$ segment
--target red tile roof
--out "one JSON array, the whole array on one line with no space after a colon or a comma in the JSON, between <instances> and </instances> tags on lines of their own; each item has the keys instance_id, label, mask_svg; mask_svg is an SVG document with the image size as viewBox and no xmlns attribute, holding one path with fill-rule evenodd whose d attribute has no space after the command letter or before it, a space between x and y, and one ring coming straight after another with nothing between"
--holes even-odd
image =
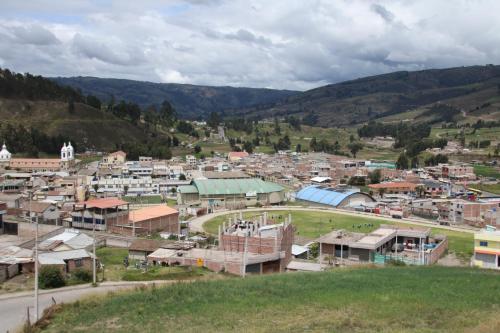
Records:
<instances>
[{"instance_id":1,"label":"red tile roof","mask_svg":"<svg viewBox=\"0 0 500 333\"><path fill-rule=\"evenodd\" d=\"M247 157L250 155L246 152L230 152L228 155L229 158L242 158Z\"/></svg>"},{"instance_id":2,"label":"red tile roof","mask_svg":"<svg viewBox=\"0 0 500 333\"><path fill-rule=\"evenodd\" d=\"M138 222L147 220L178 213L176 209L169 207L166 205L158 205L144 208L136 210L130 211L129 218L130 222Z\"/></svg>"},{"instance_id":3,"label":"red tile roof","mask_svg":"<svg viewBox=\"0 0 500 333\"><path fill-rule=\"evenodd\" d=\"M417 184L408 182L385 182L387 183L372 184L368 185L369 187L374 189L387 188L393 189L394 188L408 188L413 190L416 188Z\"/></svg>"},{"instance_id":4,"label":"red tile roof","mask_svg":"<svg viewBox=\"0 0 500 333\"><path fill-rule=\"evenodd\" d=\"M82 203L88 208L98 208L102 209L111 208L128 204L128 202L127 202L115 197L110 197L112 198L105 198L89 200Z\"/></svg>"}]
</instances>

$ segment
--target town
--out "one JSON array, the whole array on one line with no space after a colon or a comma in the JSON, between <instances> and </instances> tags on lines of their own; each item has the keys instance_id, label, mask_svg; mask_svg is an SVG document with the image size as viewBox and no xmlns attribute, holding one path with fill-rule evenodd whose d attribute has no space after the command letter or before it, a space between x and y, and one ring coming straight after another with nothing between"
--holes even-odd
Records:
<instances>
[{"instance_id":1,"label":"town","mask_svg":"<svg viewBox=\"0 0 500 333\"><path fill-rule=\"evenodd\" d=\"M119 1L3 0L0 12L0 333L120 332L270 332L499 333L500 325L500 43L499 1L390 0L312 1L207 1L177 0Z\"/></svg>"},{"instance_id":2,"label":"town","mask_svg":"<svg viewBox=\"0 0 500 333\"><path fill-rule=\"evenodd\" d=\"M143 265L172 265L205 267L215 272L227 272L238 275L303 270L322 270L328 267L369 263L381 264L395 260L421 265L433 264L449 252L447 234L431 234L431 228L445 226L447 230L475 232L474 254L462 264L500 269L500 232L495 230L500 224L500 196L474 189L474 183L479 181L470 163L446 164L409 170L399 170L394 163L368 161L321 153L300 153L281 151L273 155L230 151L226 156L198 159L192 155L168 160L155 160L151 157L141 157L136 161L128 161L123 150L104 154L100 160L83 165L76 157L72 144L63 142L59 159L15 158L3 144L0 160L3 169L0 180L1 221L0 275L2 282L32 274L35 266L56 265L69 277L78 267L91 270L94 258L99 272L103 268L94 247L119 247L128 249L128 263L138 260ZM316 238L302 236L300 228L295 227L291 213L300 211L335 212L352 217L353 224L342 228L334 228ZM211 224L207 216L223 217L214 234L203 228L203 221ZM370 218L382 218L389 223L373 228ZM33 251L35 231L37 235L37 250ZM361 180L366 186L348 185ZM301 218L300 224L308 224L307 216Z\"/></svg>"}]
</instances>

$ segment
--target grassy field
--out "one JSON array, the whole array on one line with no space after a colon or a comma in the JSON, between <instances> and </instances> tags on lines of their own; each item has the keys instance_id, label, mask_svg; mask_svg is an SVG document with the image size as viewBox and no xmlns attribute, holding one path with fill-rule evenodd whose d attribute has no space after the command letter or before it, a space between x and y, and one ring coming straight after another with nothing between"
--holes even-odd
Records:
<instances>
[{"instance_id":1,"label":"grassy field","mask_svg":"<svg viewBox=\"0 0 500 333\"><path fill-rule=\"evenodd\" d=\"M154 195L150 196L142 196L138 197L130 196L123 196L122 199L130 203L137 204L160 204L162 203L162 199L161 195Z\"/></svg>"},{"instance_id":2,"label":"grassy field","mask_svg":"<svg viewBox=\"0 0 500 333\"><path fill-rule=\"evenodd\" d=\"M479 176L488 177L499 179L500 179L500 171L497 169L493 167L484 165L474 165L474 173Z\"/></svg>"},{"instance_id":3,"label":"grassy field","mask_svg":"<svg viewBox=\"0 0 500 333\"><path fill-rule=\"evenodd\" d=\"M436 267L388 267L382 268L344 269L319 273L303 273L257 276L240 279L175 284L167 287L142 290L99 298L94 298L63 306L43 331L48 332L289 332L367 332L408 333L425 332L454 333L467 332L498 333L500 328L500 285L498 272L472 269Z\"/></svg>"},{"instance_id":4,"label":"grassy field","mask_svg":"<svg viewBox=\"0 0 500 333\"><path fill-rule=\"evenodd\" d=\"M344 229L348 231L367 233L373 231L382 224L395 224L410 227L415 226L395 221L389 221L378 219L373 219L360 216L353 216L329 212L291 211L292 219L292 223L297 227L296 235L313 239L329 232L335 229ZM461 259L465 261L469 260L473 253L473 235L468 233L447 230L440 228L431 228L432 235L443 234L447 236L449 240L449 251L454 253ZM205 231L212 234L217 234L219 225L228 220L228 215L214 218L204 224ZM285 211L272 211L268 213L268 217L278 223L282 222L289 212ZM244 218L249 218L260 214L260 212L248 212L244 214Z\"/></svg>"},{"instance_id":5,"label":"grassy field","mask_svg":"<svg viewBox=\"0 0 500 333\"><path fill-rule=\"evenodd\" d=\"M500 184L496 183L498 184L473 184L474 188L477 188L483 191L484 191L496 194L500 194Z\"/></svg>"},{"instance_id":6,"label":"grassy field","mask_svg":"<svg viewBox=\"0 0 500 333\"><path fill-rule=\"evenodd\" d=\"M176 280L193 279L210 277L216 274L203 268L189 267L151 267L146 271L134 268L135 261L130 261L128 269L123 264L124 258L128 256L128 249L103 247L96 251L99 259L105 266L104 274L106 281L140 281L163 280ZM98 276L100 280L102 277L102 272Z\"/></svg>"}]
</instances>

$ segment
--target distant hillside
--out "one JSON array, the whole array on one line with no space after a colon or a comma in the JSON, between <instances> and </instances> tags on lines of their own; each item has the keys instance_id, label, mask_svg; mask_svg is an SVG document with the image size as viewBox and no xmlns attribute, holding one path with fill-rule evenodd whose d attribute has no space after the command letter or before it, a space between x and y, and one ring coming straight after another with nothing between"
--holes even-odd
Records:
<instances>
[{"instance_id":1,"label":"distant hillside","mask_svg":"<svg viewBox=\"0 0 500 333\"><path fill-rule=\"evenodd\" d=\"M280 100L295 95L297 91L249 88L221 87L202 86L182 84L157 83L118 79L110 79L90 77L72 77L66 78L58 77L52 79L60 84L70 86L80 90L85 94L93 94L103 101L109 101L113 95L115 100L123 100L136 103L144 108L150 105L160 105L164 100L168 100L174 107L180 117L188 119L196 119L207 116L212 112L222 112L226 110L246 108L266 105L268 106Z\"/></svg>"},{"instance_id":2,"label":"distant hillside","mask_svg":"<svg viewBox=\"0 0 500 333\"><path fill-rule=\"evenodd\" d=\"M500 66L488 65L445 69L427 70L412 72L399 72L363 78L322 87L291 96L285 100L277 103L271 107L258 107L239 110L238 114L253 115L263 117L286 116L294 114L303 118L307 117L315 119L315 123L324 126L342 126L364 122L374 119L396 115L417 109L425 111L436 103L446 104L459 109L465 116L477 116L488 119L494 119L500 117ZM413 119L414 114L401 118L392 120Z\"/></svg>"},{"instance_id":3,"label":"distant hillside","mask_svg":"<svg viewBox=\"0 0 500 333\"><path fill-rule=\"evenodd\" d=\"M71 87L65 87L45 78L28 74L19 74L0 68L0 141L5 141L13 153L35 156L40 153L57 154L63 141L71 140L79 153L87 149L106 150L123 149L133 156L142 154L158 157L170 157L169 149L173 139L166 131L165 121L161 119L153 119L155 123L140 119L141 113L137 106L124 103L115 104L111 109L101 108L100 100L90 95L85 96Z\"/></svg>"},{"instance_id":4,"label":"distant hillside","mask_svg":"<svg viewBox=\"0 0 500 333\"><path fill-rule=\"evenodd\" d=\"M27 129L33 127L49 136L55 137L60 136L77 143L77 149L81 150L88 148L103 150L115 149L117 144L139 140L145 136L144 131L138 127L109 113L101 111L81 103L75 103L75 109L73 113L68 113L68 103L57 101L31 101L0 98L0 119L2 119L2 126L9 124L13 126L22 125ZM0 138L7 141L10 147L17 146L16 142L9 144L11 137ZM58 145L62 145L61 141Z\"/></svg>"}]
</instances>

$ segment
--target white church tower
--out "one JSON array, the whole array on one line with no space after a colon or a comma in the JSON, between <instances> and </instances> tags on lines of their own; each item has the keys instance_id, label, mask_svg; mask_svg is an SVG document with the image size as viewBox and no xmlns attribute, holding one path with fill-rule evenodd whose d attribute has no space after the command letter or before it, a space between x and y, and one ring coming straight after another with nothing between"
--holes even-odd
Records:
<instances>
[{"instance_id":1,"label":"white church tower","mask_svg":"<svg viewBox=\"0 0 500 333\"><path fill-rule=\"evenodd\" d=\"M74 149L71 144L71 142L68 142L68 144L66 148L67 148L67 160L69 161L74 160Z\"/></svg>"},{"instance_id":2,"label":"white church tower","mask_svg":"<svg viewBox=\"0 0 500 333\"><path fill-rule=\"evenodd\" d=\"M74 166L74 149L71 144L69 141L67 146L65 142L62 147L61 150L61 165L64 169L68 169Z\"/></svg>"},{"instance_id":3,"label":"white church tower","mask_svg":"<svg viewBox=\"0 0 500 333\"><path fill-rule=\"evenodd\" d=\"M61 161L64 162L68 161L68 153L66 144L64 141L64 144L62 148L61 149Z\"/></svg>"},{"instance_id":4,"label":"white church tower","mask_svg":"<svg viewBox=\"0 0 500 333\"><path fill-rule=\"evenodd\" d=\"M0 165L8 165L10 162L12 156L10 152L8 151L6 146L4 142L0 151Z\"/></svg>"}]
</instances>

